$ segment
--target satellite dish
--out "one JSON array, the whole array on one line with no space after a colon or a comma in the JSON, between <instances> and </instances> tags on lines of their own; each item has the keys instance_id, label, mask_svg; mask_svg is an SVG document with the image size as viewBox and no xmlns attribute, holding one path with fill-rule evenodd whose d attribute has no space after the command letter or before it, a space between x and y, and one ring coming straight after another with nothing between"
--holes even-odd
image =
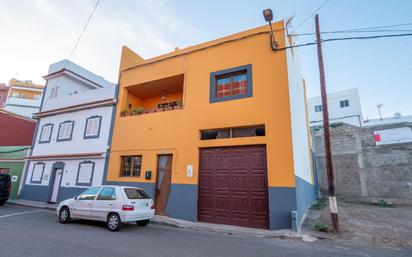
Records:
<instances>
[{"instance_id":1,"label":"satellite dish","mask_svg":"<svg viewBox=\"0 0 412 257\"><path fill-rule=\"evenodd\" d=\"M398 112L394 114L394 116L396 119L400 119L402 115L400 115L402 114Z\"/></svg>"}]
</instances>

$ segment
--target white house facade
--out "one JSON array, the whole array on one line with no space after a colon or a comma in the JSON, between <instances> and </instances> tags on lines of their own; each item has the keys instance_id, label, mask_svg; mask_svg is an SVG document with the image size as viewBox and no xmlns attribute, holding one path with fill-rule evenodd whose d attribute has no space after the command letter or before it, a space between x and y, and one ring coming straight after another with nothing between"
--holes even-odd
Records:
<instances>
[{"instance_id":1,"label":"white house facade","mask_svg":"<svg viewBox=\"0 0 412 257\"><path fill-rule=\"evenodd\" d=\"M361 126L363 119L359 95L358 89L355 88L328 94L328 105L329 117L330 123L342 122L357 126ZM320 96L308 98L307 105L308 114L309 118L309 125L314 126L323 125L322 101Z\"/></svg>"},{"instance_id":2,"label":"white house facade","mask_svg":"<svg viewBox=\"0 0 412 257\"><path fill-rule=\"evenodd\" d=\"M113 117L116 100L117 86L67 60L64 60L50 66L48 75L44 77L47 82L39 113L33 114L38 121L31 154L28 158L26 166L24 187L21 193L21 199L55 203L79 194L87 187L101 185L103 182L108 150L110 146L110 137Z\"/></svg>"}]
</instances>

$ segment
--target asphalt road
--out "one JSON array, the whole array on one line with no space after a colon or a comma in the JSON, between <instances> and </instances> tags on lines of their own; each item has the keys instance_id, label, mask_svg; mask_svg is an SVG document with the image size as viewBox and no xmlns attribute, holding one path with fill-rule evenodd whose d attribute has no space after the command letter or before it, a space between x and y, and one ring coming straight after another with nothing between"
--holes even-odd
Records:
<instances>
[{"instance_id":1,"label":"asphalt road","mask_svg":"<svg viewBox=\"0 0 412 257\"><path fill-rule=\"evenodd\" d=\"M205 232L198 232L153 225L146 227L139 227L133 224L123 226L120 232L109 232L103 224L98 222L78 221L67 224L59 224L54 212L10 205L0 206L0 257L67 257L71 256L82 257L103 257L107 256L116 257L140 256L155 257L161 256L174 257L186 257L226 256L249 257L271 256L275 257L292 256L318 257L323 256L358 256L363 257L368 256L379 257L412 256L412 251L404 250L395 250L371 248L356 248L333 245L319 241L312 243L306 243L297 241L266 239L251 237L243 237Z\"/></svg>"}]
</instances>

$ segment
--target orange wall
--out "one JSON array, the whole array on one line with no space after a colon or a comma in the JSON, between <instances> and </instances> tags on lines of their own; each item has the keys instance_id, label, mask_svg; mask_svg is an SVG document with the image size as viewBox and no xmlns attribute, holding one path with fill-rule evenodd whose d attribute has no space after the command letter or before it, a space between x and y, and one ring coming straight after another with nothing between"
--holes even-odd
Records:
<instances>
[{"instance_id":1,"label":"orange wall","mask_svg":"<svg viewBox=\"0 0 412 257\"><path fill-rule=\"evenodd\" d=\"M157 108L157 105L163 103L167 103L179 100L182 100L183 95L181 94L183 93L177 93L169 94L165 95L166 99L164 100L161 99L161 96L152 97L148 98L141 98L137 97L131 93L126 92L123 94L127 94L127 97L123 99L127 99L127 107L129 103L133 105L132 106L131 110L135 109L134 108L142 106L146 109L155 108ZM123 110L127 109L126 108L126 107L122 109Z\"/></svg>"},{"instance_id":2,"label":"orange wall","mask_svg":"<svg viewBox=\"0 0 412 257\"><path fill-rule=\"evenodd\" d=\"M107 180L138 182L155 182L157 154L173 153L173 162L172 183L198 184L199 148L208 147L265 144L267 149L268 180L269 186L293 187L295 184L293 160L288 81L285 51L273 52L270 47L268 33L264 33L184 55L121 72L120 80L119 103L122 106L127 98L125 87L180 74L185 74L183 101L185 107L180 110L125 117L120 117L121 109L117 107ZM209 103L210 73L247 64L252 64L253 97L215 103ZM259 137L224 139L201 141L199 131L204 129L245 126L265 123L266 129L266 137ZM120 156L131 154L143 155L141 178L119 178ZM216 41L229 40L256 33L268 31L267 25ZM284 31L279 31L275 34L282 48L285 44ZM193 165L193 177L186 177L186 168L189 164ZM154 175L150 181L144 179L145 170L152 170ZM275 29L283 28L283 22L275 23ZM209 42L199 46L208 46L214 42ZM187 51L183 48L180 52Z\"/></svg>"}]
</instances>

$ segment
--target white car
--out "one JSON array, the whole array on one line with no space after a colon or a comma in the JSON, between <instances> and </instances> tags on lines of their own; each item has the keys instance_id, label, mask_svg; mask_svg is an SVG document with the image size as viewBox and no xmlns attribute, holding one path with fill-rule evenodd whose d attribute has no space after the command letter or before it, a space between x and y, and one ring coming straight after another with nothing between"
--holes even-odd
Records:
<instances>
[{"instance_id":1,"label":"white car","mask_svg":"<svg viewBox=\"0 0 412 257\"><path fill-rule=\"evenodd\" d=\"M56 209L59 221L62 223L68 223L73 219L85 219L89 220L106 221L109 231L118 231L123 223L128 222L135 222L140 226L145 226L149 224L150 220L154 215L155 209L153 200L147 195L143 189L134 187L120 186L115 186L103 185L105 186L91 187L78 196L61 202Z\"/></svg>"}]
</instances>

